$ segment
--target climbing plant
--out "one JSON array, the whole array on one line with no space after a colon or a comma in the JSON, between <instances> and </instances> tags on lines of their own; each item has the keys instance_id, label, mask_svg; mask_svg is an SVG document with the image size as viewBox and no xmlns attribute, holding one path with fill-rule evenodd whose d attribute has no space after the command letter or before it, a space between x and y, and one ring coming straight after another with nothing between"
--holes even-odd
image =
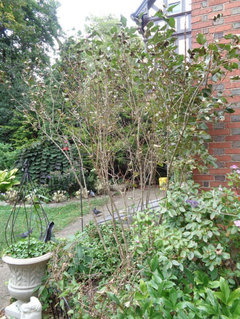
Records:
<instances>
[{"instance_id":1,"label":"climbing plant","mask_svg":"<svg viewBox=\"0 0 240 319\"><path fill-rule=\"evenodd\" d=\"M54 171L58 171L62 173L69 168L69 164L67 160L58 148L51 143L45 141L43 142L38 142L34 143L30 146L22 150L20 154L19 159L17 165L18 167L22 167L26 159L30 164L29 173L32 179L33 180L41 184L45 184L48 183L50 173Z\"/></svg>"}]
</instances>

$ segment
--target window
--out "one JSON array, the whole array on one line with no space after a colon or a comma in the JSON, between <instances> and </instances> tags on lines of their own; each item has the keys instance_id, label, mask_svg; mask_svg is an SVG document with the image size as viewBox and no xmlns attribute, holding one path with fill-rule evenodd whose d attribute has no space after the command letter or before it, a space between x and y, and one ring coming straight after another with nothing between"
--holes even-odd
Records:
<instances>
[{"instance_id":1,"label":"window","mask_svg":"<svg viewBox=\"0 0 240 319\"><path fill-rule=\"evenodd\" d=\"M174 14L179 13L183 10L180 9L182 9L181 7L181 3L180 1L176 2L176 0L168 0L168 7L173 7L171 12L169 12L170 15Z\"/></svg>"},{"instance_id":2,"label":"window","mask_svg":"<svg viewBox=\"0 0 240 319\"><path fill-rule=\"evenodd\" d=\"M178 46L177 50L179 54L185 54L191 47L191 0L144 0L134 15L135 17L140 15L141 13L145 12L147 16L147 21L154 21L155 24L164 25L165 22L159 18L155 16L157 11L162 10L166 14L175 18L175 27L176 31L175 36L177 38L176 42ZM166 9L171 6L175 6L174 7L171 12L166 12ZM143 12L143 6L146 9Z\"/></svg>"}]
</instances>

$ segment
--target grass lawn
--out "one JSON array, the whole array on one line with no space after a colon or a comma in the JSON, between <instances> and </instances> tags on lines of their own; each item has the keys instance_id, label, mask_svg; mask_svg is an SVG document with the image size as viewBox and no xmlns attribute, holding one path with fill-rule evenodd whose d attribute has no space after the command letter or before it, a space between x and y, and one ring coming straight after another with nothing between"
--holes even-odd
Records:
<instances>
[{"instance_id":1,"label":"grass lawn","mask_svg":"<svg viewBox=\"0 0 240 319\"><path fill-rule=\"evenodd\" d=\"M79 202L66 202L66 204L62 206L56 207L49 207L48 205L44 205L44 209L50 221L54 221L55 225L54 230L56 232L61 230L68 225L76 220L80 217L80 199ZM8 205L9 206L0 206L0 219L2 227L0 233L0 252L6 247L4 235L5 226L8 218L11 211L12 206ZM15 229L15 233L21 233L26 230L26 226L24 224L24 220L22 215L21 217L21 210L17 219L17 223ZM92 207L101 207L107 202L107 198L92 198L91 201ZM87 200L83 200L83 213L84 215L89 213L89 206Z\"/></svg>"}]
</instances>

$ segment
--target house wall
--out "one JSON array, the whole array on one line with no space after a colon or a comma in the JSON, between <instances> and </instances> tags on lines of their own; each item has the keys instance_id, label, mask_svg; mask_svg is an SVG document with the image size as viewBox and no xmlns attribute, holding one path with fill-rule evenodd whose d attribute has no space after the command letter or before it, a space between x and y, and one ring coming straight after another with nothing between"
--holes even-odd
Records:
<instances>
[{"instance_id":1,"label":"house wall","mask_svg":"<svg viewBox=\"0 0 240 319\"><path fill-rule=\"evenodd\" d=\"M196 170L194 173L194 180L199 183L202 187L207 189L211 187L215 187L220 185L227 186L226 175L231 171L230 166L234 164L238 165L240 168L240 81L231 81L230 76L228 76L223 82L216 86L216 89L224 89L228 96L235 113L231 114L226 114L224 122L209 125L209 132L212 137L212 140L209 144L209 151L217 160L218 168L209 168L208 174L200 174ZM206 0L192 0L192 48L196 47L196 35L199 33L204 33L208 40L219 39L220 41L223 36L229 33L236 34L240 34L240 0ZM214 21L213 17L218 15L222 13L222 17Z\"/></svg>"}]
</instances>

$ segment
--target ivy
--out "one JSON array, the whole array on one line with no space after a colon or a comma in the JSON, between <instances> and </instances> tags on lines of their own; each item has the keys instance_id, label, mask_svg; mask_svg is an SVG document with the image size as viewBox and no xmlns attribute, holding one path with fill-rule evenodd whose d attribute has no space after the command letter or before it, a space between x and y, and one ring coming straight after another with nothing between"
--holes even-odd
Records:
<instances>
[{"instance_id":1,"label":"ivy","mask_svg":"<svg viewBox=\"0 0 240 319\"><path fill-rule=\"evenodd\" d=\"M53 144L48 142L42 141L44 142L38 142L33 144L29 147L23 149L19 157L17 165L19 168L23 167L27 159L30 167L29 172L31 179L41 184L46 184L48 181L48 177L52 171L57 171L61 173L65 172L69 167L69 164L66 158L62 152Z\"/></svg>"}]
</instances>

